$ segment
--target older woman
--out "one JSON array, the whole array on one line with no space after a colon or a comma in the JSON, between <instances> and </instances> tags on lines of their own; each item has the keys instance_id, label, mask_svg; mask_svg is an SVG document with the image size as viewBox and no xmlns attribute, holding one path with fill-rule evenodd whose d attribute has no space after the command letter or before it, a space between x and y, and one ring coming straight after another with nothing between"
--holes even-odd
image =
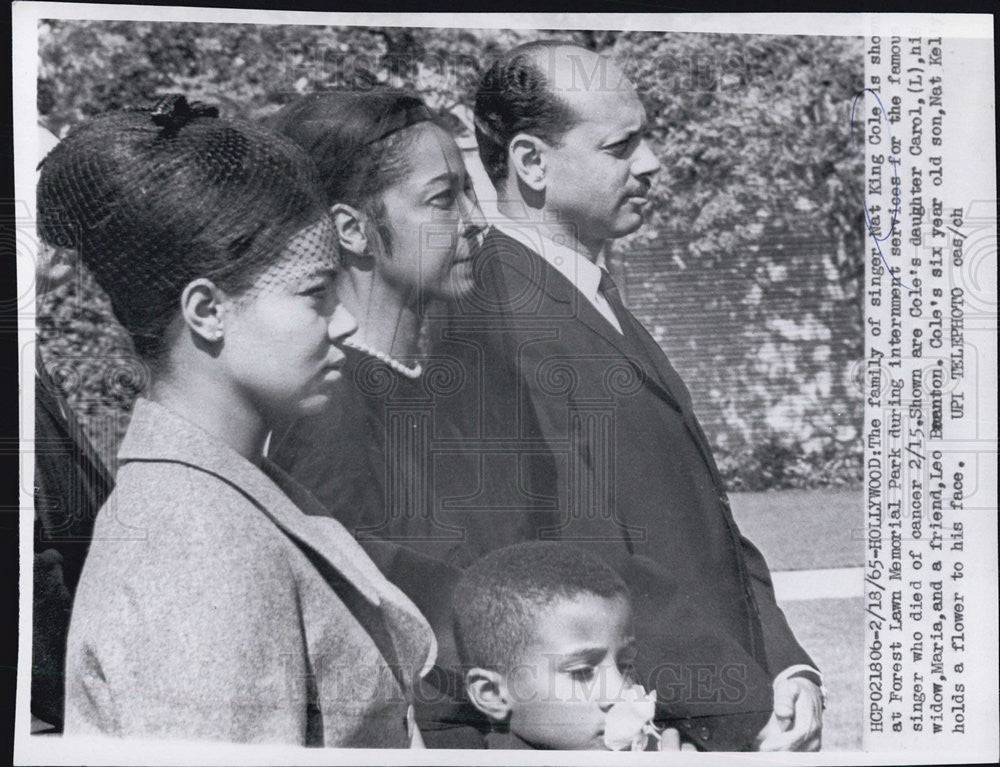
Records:
<instances>
[{"instance_id":1,"label":"older woman","mask_svg":"<svg viewBox=\"0 0 1000 767\"><path fill-rule=\"evenodd\" d=\"M517 475L499 477L484 473L478 456L469 452L439 406L459 400L481 400L486 388L466 359L424 348L430 321L446 305L475 299L474 262L485 224L458 146L418 97L401 91L377 89L365 92L330 92L304 95L281 110L269 125L298 142L317 163L336 227L343 269L338 278L337 293L359 320L359 331L348 340L344 384L335 395L338 401L319 416L305 418L274 435L269 455L314 493L371 551L378 541L389 540L461 568L492 548L535 537L535 527L555 523L523 505L506 502L517 494L496 486L517 483ZM405 573L397 574L410 594L427 613L440 594ZM483 409L483 418L512 417L493 401ZM332 436L348 433L355 436L347 441Z\"/></svg>"},{"instance_id":2,"label":"older woman","mask_svg":"<svg viewBox=\"0 0 1000 767\"><path fill-rule=\"evenodd\" d=\"M322 411L328 406L345 360L341 345L357 326L334 293L336 232L312 163L292 142L246 122L221 120L214 109L172 97L149 109L98 116L69 135L44 161L39 189L40 232L46 241L74 249L102 286L151 374L147 397L139 400L119 455L117 486L98 516L75 601L67 650L66 732L338 746L406 746L419 738L409 709L415 682L434 662L436 646L427 622L408 598L385 579L348 533L289 478L261 457L264 440L274 423Z\"/></svg>"},{"instance_id":3,"label":"older woman","mask_svg":"<svg viewBox=\"0 0 1000 767\"><path fill-rule=\"evenodd\" d=\"M437 413L441 401L474 396L471 377L456 358L431 355L423 342L434 309L469 296L474 289L473 255L485 225L457 144L417 96L396 90L378 89L365 92L332 92L304 95L281 110L269 125L296 141L316 162L335 225L342 270L338 276L337 295L359 320L359 331L346 342L344 379L325 412L301 418L273 435L268 455L308 488L361 542L385 574L415 601L434 627L442 653L434 681L440 691L428 690L417 710L428 745L481 746L483 741L468 728L456 727L477 715L452 697L461 685L448 682L449 670L458 665L451 634L450 592L460 568L488 549L524 534L519 528L533 519L530 514L492 510L489 535L482 535L483 523L469 524L483 513L475 508L483 477L476 458L455 449L438 450L434 446L458 435Z\"/></svg>"}]
</instances>

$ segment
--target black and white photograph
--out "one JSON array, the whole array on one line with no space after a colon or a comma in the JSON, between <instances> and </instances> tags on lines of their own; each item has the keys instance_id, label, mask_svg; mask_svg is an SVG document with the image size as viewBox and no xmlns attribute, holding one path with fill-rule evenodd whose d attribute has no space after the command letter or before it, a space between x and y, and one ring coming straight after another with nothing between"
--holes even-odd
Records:
<instances>
[{"instance_id":1,"label":"black and white photograph","mask_svg":"<svg viewBox=\"0 0 1000 767\"><path fill-rule=\"evenodd\" d=\"M16 763L326 763L321 747L370 763L627 764L623 751L671 751L679 762L746 758L719 752L769 752L774 764L876 763L917 746L958 763L996 750L996 576L996 200L991 31L954 17L850 23L849 16L641 17L355 14L23 3L14 21L33 35L15 51L15 96L31 97L15 125L21 454L21 604ZM975 78L954 62L988 62ZM982 102L964 118L960 96Z\"/></svg>"}]
</instances>

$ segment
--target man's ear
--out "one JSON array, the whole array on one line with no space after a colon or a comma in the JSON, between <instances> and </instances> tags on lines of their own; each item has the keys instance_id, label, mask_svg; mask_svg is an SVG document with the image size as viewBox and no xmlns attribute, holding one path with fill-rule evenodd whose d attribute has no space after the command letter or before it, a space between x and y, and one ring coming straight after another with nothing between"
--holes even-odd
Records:
<instances>
[{"instance_id":1,"label":"man's ear","mask_svg":"<svg viewBox=\"0 0 1000 767\"><path fill-rule=\"evenodd\" d=\"M209 279L199 278L189 283L184 289L181 296L181 314L184 321L197 338L207 342L214 343L221 341L225 331L224 322L226 294Z\"/></svg>"},{"instance_id":2,"label":"man's ear","mask_svg":"<svg viewBox=\"0 0 1000 767\"><path fill-rule=\"evenodd\" d=\"M545 190L546 174L546 161L545 152L547 145L540 139L529 134L519 133L511 140L508 151L508 160L519 181L537 193Z\"/></svg>"},{"instance_id":3,"label":"man's ear","mask_svg":"<svg viewBox=\"0 0 1000 767\"><path fill-rule=\"evenodd\" d=\"M360 211L349 205L341 203L336 203L331 208L330 212L336 231L340 249L355 256L364 256L368 246L368 238L365 231L364 218Z\"/></svg>"},{"instance_id":4,"label":"man's ear","mask_svg":"<svg viewBox=\"0 0 1000 767\"><path fill-rule=\"evenodd\" d=\"M510 714L510 707L509 698L503 678L498 672L478 667L474 667L467 672L465 681L466 691L471 702L478 710L494 721L502 722L507 720Z\"/></svg>"}]
</instances>

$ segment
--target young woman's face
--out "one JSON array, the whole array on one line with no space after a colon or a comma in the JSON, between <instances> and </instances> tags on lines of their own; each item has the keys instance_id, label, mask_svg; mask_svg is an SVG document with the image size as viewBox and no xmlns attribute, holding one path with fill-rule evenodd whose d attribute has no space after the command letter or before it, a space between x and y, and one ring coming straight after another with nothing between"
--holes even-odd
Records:
<instances>
[{"instance_id":1,"label":"young woman's face","mask_svg":"<svg viewBox=\"0 0 1000 767\"><path fill-rule=\"evenodd\" d=\"M467 294L473 287L472 257L473 246L485 223L456 143L444 130L430 122L414 125L412 141L406 148L408 173L382 194L381 200L392 239L390 253L380 261L383 277L402 292L422 298L456 298Z\"/></svg>"},{"instance_id":2,"label":"young woman's face","mask_svg":"<svg viewBox=\"0 0 1000 767\"><path fill-rule=\"evenodd\" d=\"M224 341L220 353L237 393L268 421L319 413L331 398L333 384L339 379L344 353L337 345L357 329L356 320L338 303L334 289L335 265L335 234L332 222L325 218L295 235L287 244L281 257L262 274L247 294L236 298L232 307L225 315Z\"/></svg>"}]
</instances>

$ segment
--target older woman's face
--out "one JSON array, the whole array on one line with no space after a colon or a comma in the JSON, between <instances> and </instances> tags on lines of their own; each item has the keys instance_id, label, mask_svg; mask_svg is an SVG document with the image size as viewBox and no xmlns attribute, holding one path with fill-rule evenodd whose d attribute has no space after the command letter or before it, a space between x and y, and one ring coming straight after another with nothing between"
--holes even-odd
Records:
<instances>
[{"instance_id":1,"label":"older woman's face","mask_svg":"<svg viewBox=\"0 0 1000 767\"><path fill-rule=\"evenodd\" d=\"M330 220L325 218L316 224L301 231L288 242L281 257L262 274L248 293L236 299L234 308L225 318L225 339L219 356L227 367L237 393L268 420L314 414L322 410L332 395L332 386L339 378L344 355L338 344L357 329L356 320L338 301L335 293L334 230Z\"/></svg>"},{"instance_id":2,"label":"older woman's face","mask_svg":"<svg viewBox=\"0 0 1000 767\"><path fill-rule=\"evenodd\" d=\"M453 298L465 295L473 288L472 256L473 246L485 224L459 150L454 140L439 127L427 121L412 128L416 133L411 144L406 147L408 172L403 178L384 192L381 197L392 238L391 251L380 263L383 277L402 292L412 295L416 292L420 298Z\"/></svg>"}]
</instances>

